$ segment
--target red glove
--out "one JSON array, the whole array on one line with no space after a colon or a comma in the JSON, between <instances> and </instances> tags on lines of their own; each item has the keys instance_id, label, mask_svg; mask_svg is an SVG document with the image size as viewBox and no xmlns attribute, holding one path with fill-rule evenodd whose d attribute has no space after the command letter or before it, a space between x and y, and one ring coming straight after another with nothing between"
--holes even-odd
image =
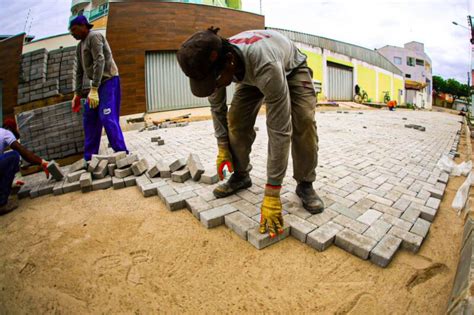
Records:
<instances>
[{"instance_id":1,"label":"red glove","mask_svg":"<svg viewBox=\"0 0 474 315\"><path fill-rule=\"evenodd\" d=\"M72 102L72 110L74 113L78 113L81 109L81 99L79 95L75 94L73 99Z\"/></svg>"},{"instance_id":2,"label":"red glove","mask_svg":"<svg viewBox=\"0 0 474 315\"><path fill-rule=\"evenodd\" d=\"M48 168L48 164L50 163L46 162L48 161L42 160L41 167L42 165L43 170L46 175L46 178L49 179L50 174Z\"/></svg>"}]
</instances>

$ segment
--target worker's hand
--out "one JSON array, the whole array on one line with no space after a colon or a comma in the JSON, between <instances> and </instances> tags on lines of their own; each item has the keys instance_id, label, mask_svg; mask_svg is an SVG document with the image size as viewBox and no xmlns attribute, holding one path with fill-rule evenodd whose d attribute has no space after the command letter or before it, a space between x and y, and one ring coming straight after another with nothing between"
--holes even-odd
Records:
<instances>
[{"instance_id":1,"label":"worker's hand","mask_svg":"<svg viewBox=\"0 0 474 315\"><path fill-rule=\"evenodd\" d=\"M95 87L91 87L88 97L89 108L93 109L97 108L99 105L99 100L98 89Z\"/></svg>"},{"instance_id":2,"label":"worker's hand","mask_svg":"<svg viewBox=\"0 0 474 315\"><path fill-rule=\"evenodd\" d=\"M218 153L216 161L217 172L220 179L221 180L223 180L225 176L224 175L224 169L227 165L229 172L233 172L233 168L232 155L229 148L229 145L225 143L221 143L219 144L218 145Z\"/></svg>"},{"instance_id":3,"label":"worker's hand","mask_svg":"<svg viewBox=\"0 0 474 315\"><path fill-rule=\"evenodd\" d=\"M281 186L276 186L266 185L264 198L262 203L261 212L260 226L259 233L264 234L268 229L270 237L273 238L278 234L282 234L284 230L283 229L282 204L280 198L280 192Z\"/></svg>"},{"instance_id":4,"label":"worker's hand","mask_svg":"<svg viewBox=\"0 0 474 315\"><path fill-rule=\"evenodd\" d=\"M72 112L76 113L80 112L81 108L81 99L80 95L79 95L75 93L72 102Z\"/></svg>"},{"instance_id":5,"label":"worker's hand","mask_svg":"<svg viewBox=\"0 0 474 315\"><path fill-rule=\"evenodd\" d=\"M49 179L50 174L48 168L48 164L50 163L44 160L42 160L41 165L43 170L46 175L46 178Z\"/></svg>"}]
</instances>

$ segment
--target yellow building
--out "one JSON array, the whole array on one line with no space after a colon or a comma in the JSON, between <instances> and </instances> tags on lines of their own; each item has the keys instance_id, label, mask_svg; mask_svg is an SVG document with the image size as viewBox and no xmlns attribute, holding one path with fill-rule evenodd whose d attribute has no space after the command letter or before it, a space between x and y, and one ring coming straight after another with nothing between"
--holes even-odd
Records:
<instances>
[{"instance_id":1,"label":"yellow building","mask_svg":"<svg viewBox=\"0 0 474 315\"><path fill-rule=\"evenodd\" d=\"M392 100L396 100L400 104L405 104L405 84L402 72L394 65L376 51L347 43L312 35L292 31L273 28L268 28L281 32L295 42L299 49L303 51L308 57L307 61L309 66L313 71L313 79L320 82L322 86L322 91L318 96L318 101L353 101L356 84L361 90L366 92L370 102L383 103L386 95Z\"/></svg>"}]
</instances>

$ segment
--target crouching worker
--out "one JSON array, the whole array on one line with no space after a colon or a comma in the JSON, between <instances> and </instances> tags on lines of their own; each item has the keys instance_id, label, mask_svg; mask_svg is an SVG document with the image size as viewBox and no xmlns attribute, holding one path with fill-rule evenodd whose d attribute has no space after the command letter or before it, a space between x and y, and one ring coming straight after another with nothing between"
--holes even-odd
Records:
<instances>
[{"instance_id":1,"label":"crouching worker","mask_svg":"<svg viewBox=\"0 0 474 315\"><path fill-rule=\"evenodd\" d=\"M35 165L41 165L47 177L49 177L49 173L47 169L48 162L42 159L21 145L18 141L19 135L16 123L13 119L6 119L2 128L0 128L0 215L2 215L12 211L18 207L18 201L10 196L15 175L19 170L20 156L28 162Z\"/></svg>"}]
</instances>

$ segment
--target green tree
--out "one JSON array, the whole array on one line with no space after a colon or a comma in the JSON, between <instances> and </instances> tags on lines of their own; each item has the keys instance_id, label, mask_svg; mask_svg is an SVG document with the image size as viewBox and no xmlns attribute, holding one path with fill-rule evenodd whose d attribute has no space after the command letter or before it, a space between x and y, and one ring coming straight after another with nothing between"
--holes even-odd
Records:
<instances>
[{"instance_id":1,"label":"green tree","mask_svg":"<svg viewBox=\"0 0 474 315\"><path fill-rule=\"evenodd\" d=\"M437 92L446 93L452 95L455 100L461 97L469 97L469 88L467 84L462 84L456 80L451 78L445 81L442 77L437 76L433 76L433 89Z\"/></svg>"},{"instance_id":2,"label":"green tree","mask_svg":"<svg viewBox=\"0 0 474 315\"><path fill-rule=\"evenodd\" d=\"M433 88L437 93L442 92L444 93L446 89L446 82L442 77L438 76L433 76Z\"/></svg>"}]
</instances>

